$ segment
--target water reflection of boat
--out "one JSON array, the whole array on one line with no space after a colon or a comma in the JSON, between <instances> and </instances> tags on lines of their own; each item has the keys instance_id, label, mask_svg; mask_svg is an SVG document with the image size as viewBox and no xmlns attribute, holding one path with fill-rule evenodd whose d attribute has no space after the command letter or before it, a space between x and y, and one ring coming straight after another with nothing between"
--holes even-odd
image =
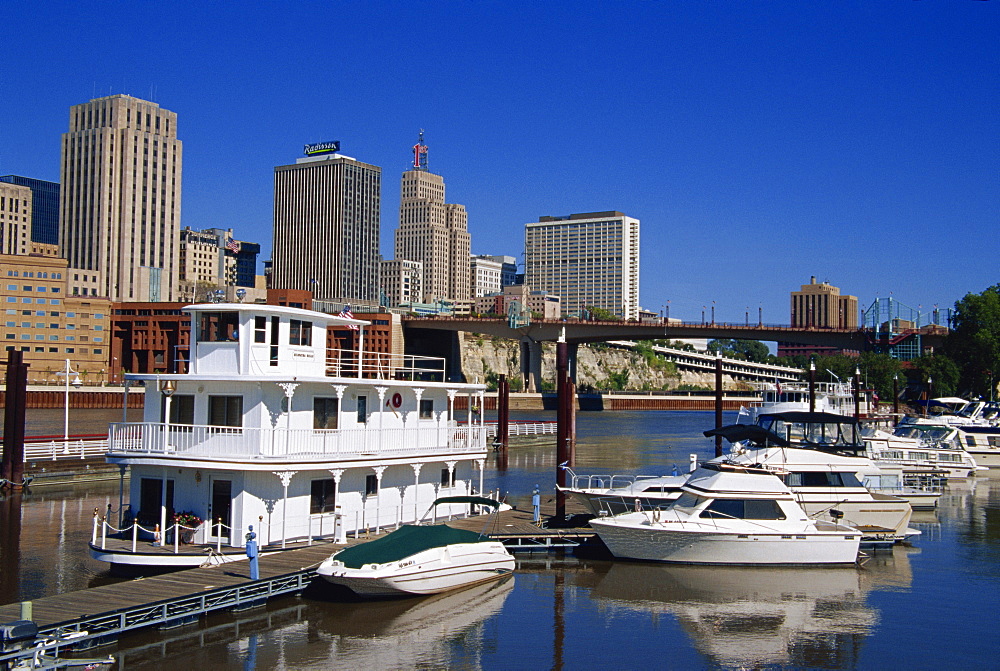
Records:
<instances>
[{"instance_id":1,"label":"water reflection of boat","mask_svg":"<svg viewBox=\"0 0 1000 671\"><path fill-rule=\"evenodd\" d=\"M878 623L878 612L865 603L864 572L851 569L702 567L652 564L615 563L593 591L592 597L604 606L629 611L673 614L691 638L696 649L712 661L711 667L756 668L773 665L785 665L797 668L854 668L859 645Z\"/></svg>"}]
</instances>

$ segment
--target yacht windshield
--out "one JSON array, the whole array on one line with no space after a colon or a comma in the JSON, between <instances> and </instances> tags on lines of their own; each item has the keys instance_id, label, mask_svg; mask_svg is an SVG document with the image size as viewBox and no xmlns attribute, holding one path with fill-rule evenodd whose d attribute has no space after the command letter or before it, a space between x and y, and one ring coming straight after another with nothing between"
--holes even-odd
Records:
<instances>
[{"instance_id":1,"label":"yacht windshield","mask_svg":"<svg viewBox=\"0 0 1000 671\"><path fill-rule=\"evenodd\" d=\"M824 447L851 446L856 445L860 440L856 430L857 425L852 423L787 421L782 419L775 419L767 428L778 435L786 438L792 443L802 443Z\"/></svg>"},{"instance_id":2,"label":"yacht windshield","mask_svg":"<svg viewBox=\"0 0 1000 671\"><path fill-rule=\"evenodd\" d=\"M785 515L776 501L771 499L715 499L701 512L700 517L713 518L759 519L768 520L776 520L785 519Z\"/></svg>"},{"instance_id":3,"label":"yacht windshield","mask_svg":"<svg viewBox=\"0 0 1000 671\"><path fill-rule=\"evenodd\" d=\"M683 492L679 498L674 502L673 506L677 508L692 509L698 506L705 500L704 498L689 492Z\"/></svg>"}]
</instances>

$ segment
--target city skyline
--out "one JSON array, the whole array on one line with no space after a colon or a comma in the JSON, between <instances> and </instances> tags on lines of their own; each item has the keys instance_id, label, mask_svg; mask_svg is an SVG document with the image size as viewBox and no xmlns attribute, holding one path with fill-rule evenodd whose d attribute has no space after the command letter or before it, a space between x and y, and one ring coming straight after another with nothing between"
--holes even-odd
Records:
<instances>
[{"instance_id":1,"label":"city skyline","mask_svg":"<svg viewBox=\"0 0 1000 671\"><path fill-rule=\"evenodd\" d=\"M233 228L238 238L261 241L261 260L271 256L274 170L307 143L340 139L343 153L382 168L392 183L410 164L413 135L426 128L431 171L444 176L455 199L467 206L473 254L513 254L522 262L524 222L571 212L619 210L643 220L641 306L659 312L670 301L671 316L697 320L704 305L721 321L743 321L745 309L771 323L788 321L788 293L815 276L858 298L861 309L887 294L927 312L997 283L994 233L998 220L998 15L997 3L791 6L641 3L525 6L515 13L496 5L389 7L375 15L363 5L259 7L255 12L227 11L224 7L178 8L166 17L145 6L111 17L60 4L56 30L41 18L49 5L13 6L1 46L8 85L19 93L0 102L0 173L59 181L59 141L70 107L107 94L128 93L178 113L178 138L185 144L182 225L194 229ZM381 254L389 260L400 199L394 188L382 189ZM335 22L343 45L334 59L302 28ZM93 32L141 35L142 48L123 60L121 43L89 40ZM434 38L423 36L412 49L412 32L417 25L435 25Z\"/></svg>"}]
</instances>

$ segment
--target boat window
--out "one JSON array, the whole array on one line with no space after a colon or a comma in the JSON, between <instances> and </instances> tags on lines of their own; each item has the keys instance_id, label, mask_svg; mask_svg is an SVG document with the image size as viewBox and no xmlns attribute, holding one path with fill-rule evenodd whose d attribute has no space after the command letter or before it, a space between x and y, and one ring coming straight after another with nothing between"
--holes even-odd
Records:
<instances>
[{"instance_id":1,"label":"boat window","mask_svg":"<svg viewBox=\"0 0 1000 671\"><path fill-rule=\"evenodd\" d=\"M441 471L441 478L440 482L441 486L446 488L455 486L455 472L453 469L443 468Z\"/></svg>"},{"instance_id":2,"label":"boat window","mask_svg":"<svg viewBox=\"0 0 1000 671\"><path fill-rule=\"evenodd\" d=\"M776 501L769 499L714 499L706 509L701 512L700 517L717 518L758 519L778 520L786 518Z\"/></svg>"},{"instance_id":3,"label":"boat window","mask_svg":"<svg viewBox=\"0 0 1000 671\"><path fill-rule=\"evenodd\" d=\"M376 475L372 474L366 476L366 481L365 496L373 496L378 494L378 479Z\"/></svg>"},{"instance_id":4,"label":"boat window","mask_svg":"<svg viewBox=\"0 0 1000 671\"><path fill-rule=\"evenodd\" d=\"M357 423L366 425L368 416L367 409L367 396L358 396L357 401Z\"/></svg>"},{"instance_id":5,"label":"boat window","mask_svg":"<svg viewBox=\"0 0 1000 671\"><path fill-rule=\"evenodd\" d=\"M433 419L433 399L421 399L419 407L419 417L422 419Z\"/></svg>"},{"instance_id":6,"label":"boat window","mask_svg":"<svg viewBox=\"0 0 1000 671\"><path fill-rule=\"evenodd\" d=\"M704 501L703 497L687 492L683 492L679 498L674 502L674 507L681 508L687 508L689 509L694 508Z\"/></svg>"},{"instance_id":7,"label":"boat window","mask_svg":"<svg viewBox=\"0 0 1000 671\"><path fill-rule=\"evenodd\" d=\"M170 415L169 420L171 424L181 424L190 425L194 424L194 413L195 399L194 395L182 395L176 394L171 398Z\"/></svg>"},{"instance_id":8,"label":"boat window","mask_svg":"<svg viewBox=\"0 0 1000 671\"><path fill-rule=\"evenodd\" d=\"M238 427L242 427L243 401L242 396L209 396L209 424L213 426Z\"/></svg>"},{"instance_id":9,"label":"boat window","mask_svg":"<svg viewBox=\"0 0 1000 671\"><path fill-rule=\"evenodd\" d=\"M784 480L789 487L858 487L862 484L853 473L843 472L823 472L808 471L789 473Z\"/></svg>"},{"instance_id":10,"label":"boat window","mask_svg":"<svg viewBox=\"0 0 1000 671\"><path fill-rule=\"evenodd\" d=\"M642 490L642 492L647 493L651 492L663 494L664 493L668 493L674 489L670 487L660 486L650 486Z\"/></svg>"},{"instance_id":11,"label":"boat window","mask_svg":"<svg viewBox=\"0 0 1000 671\"><path fill-rule=\"evenodd\" d=\"M325 397L316 397L313 402L314 408L314 429L337 429L338 425L339 403L337 398Z\"/></svg>"},{"instance_id":12,"label":"boat window","mask_svg":"<svg viewBox=\"0 0 1000 671\"><path fill-rule=\"evenodd\" d=\"M263 316L256 316L254 323L254 343L265 343L267 336L267 318Z\"/></svg>"},{"instance_id":13,"label":"boat window","mask_svg":"<svg viewBox=\"0 0 1000 671\"><path fill-rule=\"evenodd\" d=\"M290 319L290 334L289 341L290 345L299 346L311 346L311 342L312 322L294 319Z\"/></svg>"},{"instance_id":14,"label":"boat window","mask_svg":"<svg viewBox=\"0 0 1000 671\"><path fill-rule=\"evenodd\" d=\"M238 331L238 312L203 312L198 314L198 338L200 342L224 342L236 340Z\"/></svg>"},{"instance_id":15,"label":"boat window","mask_svg":"<svg viewBox=\"0 0 1000 671\"><path fill-rule=\"evenodd\" d=\"M976 440L975 436L971 435L967 435L966 438L966 445L970 447L976 447Z\"/></svg>"},{"instance_id":16,"label":"boat window","mask_svg":"<svg viewBox=\"0 0 1000 671\"><path fill-rule=\"evenodd\" d=\"M335 491L336 485L334 479L330 479L311 480L310 514L321 514L335 511Z\"/></svg>"}]
</instances>

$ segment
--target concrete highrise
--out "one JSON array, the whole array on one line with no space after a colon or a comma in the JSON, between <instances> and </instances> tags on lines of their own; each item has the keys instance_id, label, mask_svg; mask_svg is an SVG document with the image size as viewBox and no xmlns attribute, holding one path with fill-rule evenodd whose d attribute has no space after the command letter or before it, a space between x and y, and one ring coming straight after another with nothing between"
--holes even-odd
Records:
<instances>
[{"instance_id":1,"label":"concrete highrise","mask_svg":"<svg viewBox=\"0 0 1000 671\"><path fill-rule=\"evenodd\" d=\"M446 203L444 177L429 172L427 165L427 149L421 132L420 139L413 149L414 157L413 167L402 174L399 228L395 232L395 258L422 262L423 268L423 300L431 304L441 300L452 301L468 301L471 297L471 282L469 265L471 244L466 211L463 205Z\"/></svg>"},{"instance_id":2,"label":"concrete highrise","mask_svg":"<svg viewBox=\"0 0 1000 671\"><path fill-rule=\"evenodd\" d=\"M379 278L380 263L379 246L381 168L338 153L339 142L306 146L306 156L296 160L295 164L275 167L275 182L273 262L271 273L271 286L280 289L300 289L313 291L315 298L336 301L364 301L378 304L380 283Z\"/></svg>"},{"instance_id":3,"label":"concrete highrise","mask_svg":"<svg viewBox=\"0 0 1000 671\"><path fill-rule=\"evenodd\" d=\"M537 223L525 224L525 283L531 287L558 295L561 299L563 316L581 316L586 308L594 307L606 310L624 319L638 319L639 304L639 220L615 211L574 214L561 217L542 216Z\"/></svg>"},{"instance_id":4,"label":"concrete highrise","mask_svg":"<svg viewBox=\"0 0 1000 671\"><path fill-rule=\"evenodd\" d=\"M157 104L126 95L113 95L70 107L69 131L62 136L60 219L60 246L72 272L78 269L82 278L73 288L74 292L108 297L115 301L175 301L178 286L182 161L182 144L177 138L177 115Z\"/></svg>"}]
</instances>

